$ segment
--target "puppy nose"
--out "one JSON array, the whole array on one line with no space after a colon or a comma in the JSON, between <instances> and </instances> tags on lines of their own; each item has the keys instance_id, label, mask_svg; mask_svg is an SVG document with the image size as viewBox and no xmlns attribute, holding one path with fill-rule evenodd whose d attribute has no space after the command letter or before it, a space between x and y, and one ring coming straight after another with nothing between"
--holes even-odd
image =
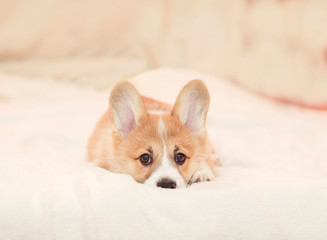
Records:
<instances>
[{"instance_id":1,"label":"puppy nose","mask_svg":"<svg viewBox=\"0 0 327 240\"><path fill-rule=\"evenodd\" d=\"M176 187L176 182L172 180L167 178L165 178L161 179L158 183L157 181L157 187L166 188L175 189Z\"/></svg>"}]
</instances>

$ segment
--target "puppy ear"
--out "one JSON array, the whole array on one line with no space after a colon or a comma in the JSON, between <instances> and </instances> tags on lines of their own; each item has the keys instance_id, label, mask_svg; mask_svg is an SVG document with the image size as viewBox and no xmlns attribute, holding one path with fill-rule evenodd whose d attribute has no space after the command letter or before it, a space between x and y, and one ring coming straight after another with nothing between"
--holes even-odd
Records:
<instances>
[{"instance_id":1,"label":"puppy ear","mask_svg":"<svg viewBox=\"0 0 327 240\"><path fill-rule=\"evenodd\" d=\"M204 136L205 132L206 120L206 116L208 111L210 99L209 93L207 88L204 83L200 80L192 80L182 89L178 96L174 105L172 115L177 117L195 136Z\"/></svg>"},{"instance_id":2,"label":"puppy ear","mask_svg":"<svg viewBox=\"0 0 327 240\"><path fill-rule=\"evenodd\" d=\"M118 84L112 91L110 95L109 106L112 112L115 130L121 134L124 138L139 122L139 121L146 117L146 113L145 109L144 104L140 95L133 85L126 81Z\"/></svg>"}]
</instances>

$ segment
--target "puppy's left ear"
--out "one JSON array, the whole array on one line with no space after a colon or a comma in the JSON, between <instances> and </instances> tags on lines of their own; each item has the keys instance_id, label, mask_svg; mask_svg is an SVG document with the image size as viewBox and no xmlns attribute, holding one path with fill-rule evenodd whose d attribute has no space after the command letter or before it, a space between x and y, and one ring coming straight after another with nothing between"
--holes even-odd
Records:
<instances>
[{"instance_id":1,"label":"puppy's left ear","mask_svg":"<svg viewBox=\"0 0 327 240\"><path fill-rule=\"evenodd\" d=\"M205 84L200 80L192 80L182 89L178 96L174 105L172 115L176 117L196 136L204 136L205 132L206 122L206 116L209 108L210 98L208 90Z\"/></svg>"}]
</instances>

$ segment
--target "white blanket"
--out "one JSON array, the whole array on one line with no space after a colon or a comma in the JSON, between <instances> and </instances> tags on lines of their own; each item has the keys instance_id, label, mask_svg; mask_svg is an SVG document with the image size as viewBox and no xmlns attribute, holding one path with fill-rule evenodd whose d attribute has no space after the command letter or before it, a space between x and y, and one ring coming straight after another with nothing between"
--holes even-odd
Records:
<instances>
[{"instance_id":1,"label":"white blanket","mask_svg":"<svg viewBox=\"0 0 327 240\"><path fill-rule=\"evenodd\" d=\"M211 95L211 105L208 120L209 133L221 159L222 166L216 168L217 179L213 182L195 184L186 189L169 190L149 187L135 182L130 176L111 173L85 162L85 145L97 119L107 107L109 91L99 92L49 80L39 81L4 75L0 77L0 239L196 239L267 239L326 240L327 234L327 114L284 106L251 95L223 80L185 70L160 69L144 73L132 80L142 94L173 103L178 92L186 81L196 78L206 81Z\"/></svg>"}]
</instances>

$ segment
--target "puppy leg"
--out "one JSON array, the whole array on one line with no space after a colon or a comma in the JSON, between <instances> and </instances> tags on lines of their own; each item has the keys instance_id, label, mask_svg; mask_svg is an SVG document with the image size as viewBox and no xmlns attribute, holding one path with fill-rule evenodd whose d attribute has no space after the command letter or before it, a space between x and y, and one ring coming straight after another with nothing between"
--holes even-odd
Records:
<instances>
[{"instance_id":1,"label":"puppy leg","mask_svg":"<svg viewBox=\"0 0 327 240\"><path fill-rule=\"evenodd\" d=\"M192 176L188 183L190 185L194 183L196 183L208 181L213 181L214 179L215 178L212 170L207 163L204 163L201 169L197 170Z\"/></svg>"}]
</instances>

